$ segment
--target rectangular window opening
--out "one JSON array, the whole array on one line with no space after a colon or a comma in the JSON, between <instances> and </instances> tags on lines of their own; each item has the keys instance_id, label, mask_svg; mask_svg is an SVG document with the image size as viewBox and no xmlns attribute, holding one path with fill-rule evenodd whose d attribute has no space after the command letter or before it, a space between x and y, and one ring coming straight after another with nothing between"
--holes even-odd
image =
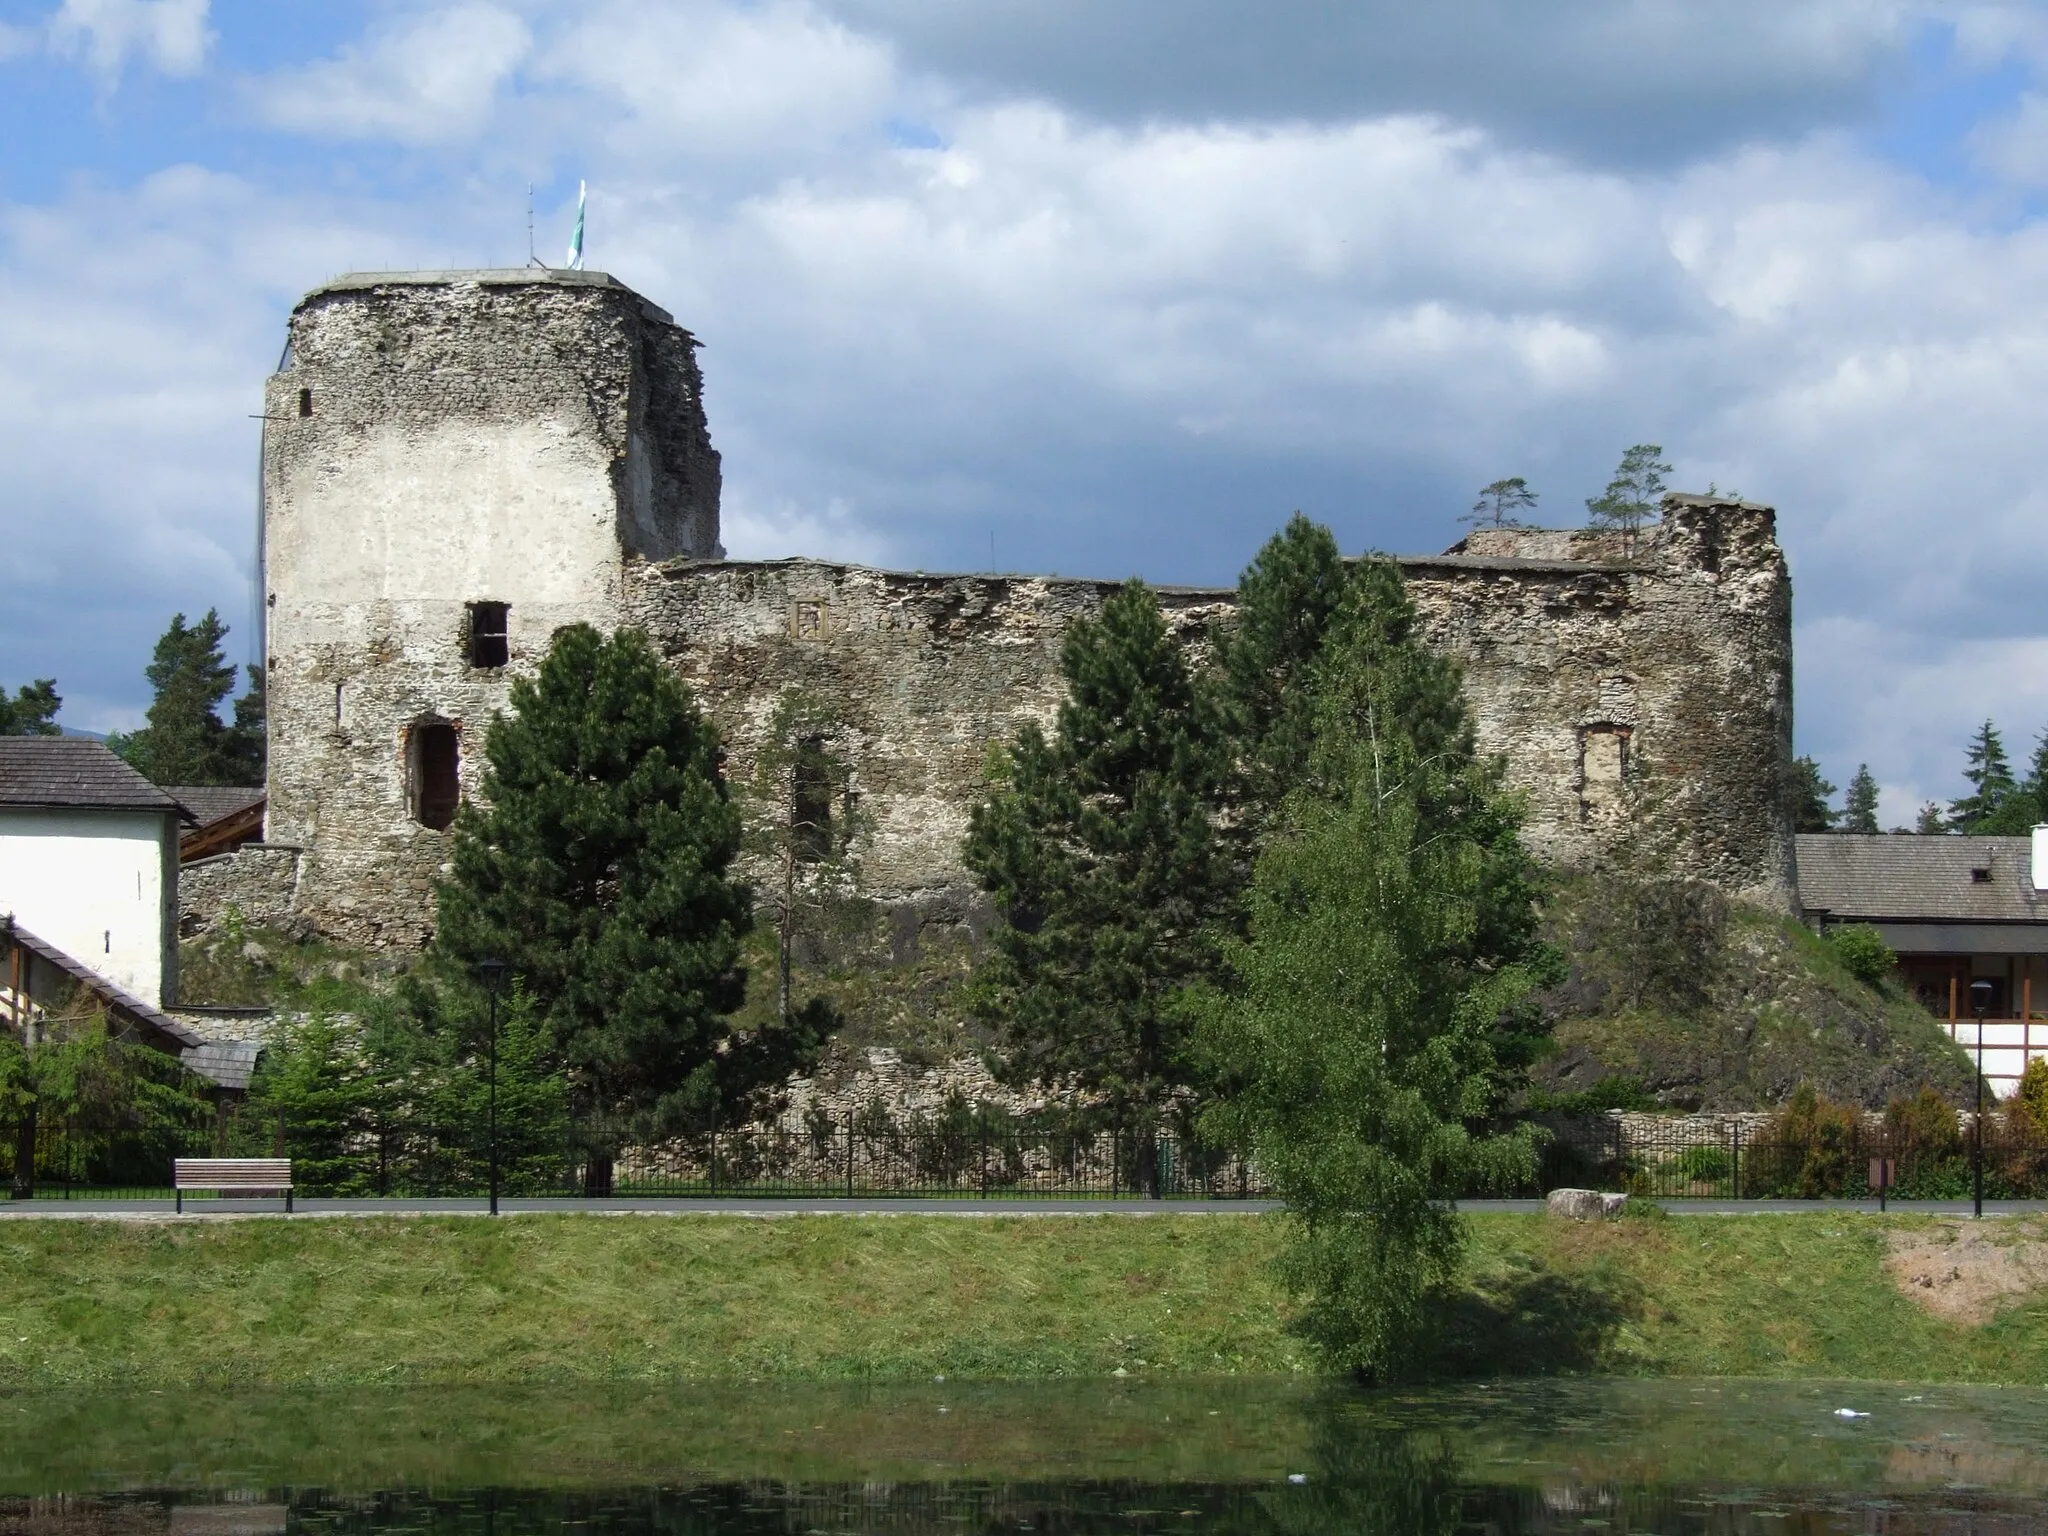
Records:
<instances>
[{"instance_id":1,"label":"rectangular window opening","mask_svg":"<svg viewBox=\"0 0 2048 1536\"><path fill-rule=\"evenodd\" d=\"M469 658L471 666L481 669L494 669L506 666L509 659L508 621L510 605L500 602L479 601L469 604Z\"/></svg>"},{"instance_id":2,"label":"rectangular window opening","mask_svg":"<svg viewBox=\"0 0 2048 1536\"><path fill-rule=\"evenodd\" d=\"M313 393L310 387L304 387L298 391L298 414L301 419L313 416Z\"/></svg>"},{"instance_id":3,"label":"rectangular window opening","mask_svg":"<svg viewBox=\"0 0 2048 1536\"><path fill-rule=\"evenodd\" d=\"M823 738L810 736L799 742L792 773L792 828L797 859L804 863L820 863L830 856L832 835L831 772Z\"/></svg>"}]
</instances>

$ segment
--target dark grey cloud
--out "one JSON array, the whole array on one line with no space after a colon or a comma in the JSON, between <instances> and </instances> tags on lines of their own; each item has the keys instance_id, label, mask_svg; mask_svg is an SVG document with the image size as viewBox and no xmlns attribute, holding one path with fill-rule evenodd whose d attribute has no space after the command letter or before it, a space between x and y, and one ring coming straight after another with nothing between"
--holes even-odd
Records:
<instances>
[{"instance_id":1,"label":"dark grey cloud","mask_svg":"<svg viewBox=\"0 0 2048 1536\"><path fill-rule=\"evenodd\" d=\"M1260 0L979 0L971 5L918 0L829 0L828 9L849 24L890 38L914 67L992 92L1038 95L1103 120L1335 121L1387 113L1431 113L1485 127L1506 141L1616 167L1666 167L1742 142L1785 137L1869 115L1882 86L1902 73L1916 18L1906 7L1877 0L1524 0Z\"/></svg>"}]
</instances>

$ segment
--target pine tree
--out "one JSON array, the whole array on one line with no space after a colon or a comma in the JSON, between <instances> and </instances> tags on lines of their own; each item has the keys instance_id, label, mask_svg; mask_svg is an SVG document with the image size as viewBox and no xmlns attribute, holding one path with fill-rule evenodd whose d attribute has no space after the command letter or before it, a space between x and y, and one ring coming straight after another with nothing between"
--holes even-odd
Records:
<instances>
[{"instance_id":1,"label":"pine tree","mask_svg":"<svg viewBox=\"0 0 2048 1536\"><path fill-rule=\"evenodd\" d=\"M54 736L62 733L54 720L63 702L55 690L54 679L39 679L19 688L11 701L4 688L0 688L0 735L31 735Z\"/></svg>"},{"instance_id":2,"label":"pine tree","mask_svg":"<svg viewBox=\"0 0 2048 1536\"><path fill-rule=\"evenodd\" d=\"M1877 815L1879 796L1878 786L1867 765L1861 762L1848 788L1839 830L1851 834L1874 835L1880 831Z\"/></svg>"},{"instance_id":3,"label":"pine tree","mask_svg":"<svg viewBox=\"0 0 2048 1536\"><path fill-rule=\"evenodd\" d=\"M1000 1031L1005 1075L1015 1082L1072 1083L1094 1095L1122 1133L1136 1137L1139 1181L1157 1187L1150 1149L1181 1091L1195 1081L1182 995L1215 964L1215 924L1229 894L1229 874L1209 810L1226 766L1220 710L1210 688L1193 675L1149 588L1134 579L1107 599L1098 618L1075 623L1065 638L1060 662L1069 691L1049 740L1034 724L1020 731L1008 754L1008 777L974 813L964 855L1003 917L974 980L975 1008Z\"/></svg>"},{"instance_id":4,"label":"pine tree","mask_svg":"<svg viewBox=\"0 0 2048 1536\"><path fill-rule=\"evenodd\" d=\"M1936 835L1943 834L1950 830L1946 816L1939 805L1931 801L1923 804L1918 814L1914 830L1918 835Z\"/></svg>"},{"instance_id":5,"label":"pine tree","mask_svg":"<svg viewBox=\"0 0 2048 1536\"><path fill-rule=\"evenodd\" d=\"M1377 561L1348 596L1311 683L1314 727L1308 772L1286 799L1255 871L1248 938L1227 947L1233 983L1201 998L1202 1045L1229 1094L1211 1116L1226 1137L1249 1150L1286 1204L1285 1277L1307 1301L1304 1323L1331 1365L1388 1379L1409 1369L1426 1326L1428 1295L1453 1280L1463 1231L1451 1201L1475 1187L1504 1186L1534 1173L1535 1143L1528 1127L1505 1128L1500 1114L1545 1036L1533 989L1558 975L1556 958L1537 940L1536 871L1520 841L1518 802L1501 792L1499 766L1478 759L1462 704L1430 708L1444 664L1421 648L1397 570Z\"/></svg>"},{"instance_id":6,"label":"pine tree","mask_svg":"<svg viewBox=\"0 0 2048 1536\"><path fill-rule=\"evenodd\" d=\"M1789 771L1788 794L1795 831L1801 833L1822 833L1834 830L1840 815L1829 803L1837 788L1822 776L1818 763L1812 756L1803 755L1794 759Z\"/></svg>"},{"instance_id":7,"label":"pine tree","mask_svg":"<svg viewBox=\"0 0 2048 1536\"><path fill-rule=\"evenodd\" d=\"M1974 832L1994 815L2018 787L1999 733L1987 718L1967 748L1967 765L1963 776L1973 787L1972 793L1952 802L1949 808L1948 825L1950 829L1968 834Z\"/></svg>"},{"instance_id":8,"label":"pine tree","mask_svg":"<svg viewBox=\"0 0 2048 1536\"><path fill-rule=\"evenodd\" d=\"M452 878L440 888L437 951L468 969L486 957L500 959L532 1002L565 1069L590 1160L586 1188L609 1193L614 1156L630 1140L709 1128L746 1110L753 1096L813 1058L818 1043L802 1026L737 1036L728 1018L745 993L739 947L752 922L752 894L727 871L741 844L741 823L719 771L717 737L682 684L638 631L604 637L587 624L560 629L536 677L513 681L510 714L493 717L485 745L488 768L477 800L457 815Z\"/></svg>"},{"instance_id":9,"label":"pine tree","mask_svg":"<svg viewBox=\"0 0 2048 1536\"><path fill-rule=\"evenodd\" d=\"M235 705L236 728L223 724L218 712L233 691L236 669L224 659L222 644L229 630L210 609L201 621L188 627L182 613L176 614L156 646L146 675L155 693L142 730L110 738L109 745L147 778L161 785L258 785L262 782L261 741L252 743L247 733L250 722L262 719L262 679L258 669L251 667L251 693Z\"/></svg>"},{"instance_id":10,"label":"pine tree","mask_svg":"<svg viewBox=\"0 0 2048 1536\"><path fill-rule=\"evenodd\" d=\"M1530 490L1523 477L1510 477L1493 482L1482 488L1471 511L1459 520L1479 528L1514 528L1523 526L1515 514L1533 507L1539 499L1539 494Z\"/></svg>"},{"instance_id":11,"label":"pine tree","mask_svg":"<svg viewBox=\"0 0 2048 1536\"><path fill-rule=\"evenodd\" d=\"M1624 454L1613 478L1601 496L1586 501L1591 527L1621 531L1632 556L1637 531L1658 513L1671 465L1661 462L1662 446L1644 443L1631 446Z\"/></svg>"}]
</instances>

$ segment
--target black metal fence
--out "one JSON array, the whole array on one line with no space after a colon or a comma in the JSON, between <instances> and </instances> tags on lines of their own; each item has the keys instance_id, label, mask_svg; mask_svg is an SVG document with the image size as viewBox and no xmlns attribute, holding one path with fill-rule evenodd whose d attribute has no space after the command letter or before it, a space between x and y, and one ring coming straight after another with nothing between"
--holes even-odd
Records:
<instances>
[{"instance_id":1,"label":"black metal fence","mask_svg":"<svg viewBox=\"0 0 2048 1536\"><path fill-rule=\"evenodd\" d=\"M754 1126L677 1137L652 1146L627 1146L598 1161L570 1133L541 1146L510 1132L500 1150L499 1188L505 1198L949 1198L1237 1199L1264 1196L1266 1189L1242 1157L1180 1135L1139 1135L1108 1129L1049 1129L1013 1124L869 1126L819 1117L802 1127ZM191 1138L191 1145L126 1148L119 1160L107 1157L110 1138L69 1126L50 1127L39 1139L35 1196L46 1199L171 1197L171 1160L229 1153L289 1156L299 1195L366 1198L476 1197L489 1191L490 1147L477 1128L388 1123L337 1135L334 1127L255 1119L246 1113L228 1134ZM103 1173L118 1160L129 1176L110 1180Z\"/></svg>"},{"instance_id":2,"label":"black metal fence","mask_svg":"<svg viewBox=\"0 0 2048 1536\"><path fill-rule=\"evenodd\" d=\"M1542 1188L1587 1187L1665 1199L1855 1199L1962 1200L1972 1196L1977 1153L1973 1130L1965 1126L1952 1135L1904 1134L1874 1125L1838 1126L1816 1135L1790 1136L1767 1127L1747 1130L1732 1121L1721 1134L1703 1137L1695 1124L1645 1125L1639 1120L1625 1129L1614 1121L1560 1125L1545 1152L1540 1180ZM1982 1146L1983 1189L1986 1199L2048 1199L2048 1140L2015 1121L1987 1115Z\"/></svg>"},{"instance_id":3,"label":"black metal fence","mask_svg":"<svg viewBox=\"0 0 2048 1536\"><path fill-rule=\"evenodd\" d=\"M879 1127L818 1116L801 1126L750 1126L621 1149L607 1163L594 1161L572 1132L535 1140L508 1129L500 1150L500 1190L506 1198L641 1197L1046 1199L1261 1198L1270 1193L1254 1166L1231 1151L1184 1136L1038 1127L984 1117L971 1124L925 1123ZM1718 1133L1683 1120L1660 1124L1633 1117L1552 1124L1534 1181L1512 1187L1469 1188L1466 1197L1531 1197L1559 1187L1586 1187L1664 1199L1969 1199L1977 1150L1971 1128L1949 1135L1901 1135L1876 1126L1836 1126L1806 1137L1732 1123ZM233 1152L290 1156L300 1195L369 1198L477 1197L489 1190L489 1148L481 1127L400 1123L344 1128L260 1120L247 1110L237 1122L178 1140L97 1130L71 1122L44 1123L36 1134L34 1197L58 1200L171 1197L171 1159ZM2048 1199L2048 1141L2010 1119L1987 1116L1982 1150L1984 1195L1991 1199Z\"/></svg>"}]
</instances>

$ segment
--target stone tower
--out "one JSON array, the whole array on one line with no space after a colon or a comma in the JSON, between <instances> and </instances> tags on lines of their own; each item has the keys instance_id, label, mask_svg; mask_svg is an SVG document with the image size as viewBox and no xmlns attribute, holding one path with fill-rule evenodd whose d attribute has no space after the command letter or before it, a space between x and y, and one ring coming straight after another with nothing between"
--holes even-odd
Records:
<instances>
[{"instance_id":1,"label":"stone tower","mask_svg":"<svg viewBox=\"0 0 2048 1536\"><path fill-rule=\"evenodd\" d=\"M453 809L481 778L482 730L516 674L533 669L557 627L583 620L607 631L622 622L629 562L719 557L720 458L710 444L693 337L663 311L606 274L533 270L351 274L310 292L294 310L281 368L267 383L263 479L270 730L267 841L300 848L292 906L327 932L355 943L417 945L431 929L431 886L447 857Z\"/></svg>"}]
</instances>

